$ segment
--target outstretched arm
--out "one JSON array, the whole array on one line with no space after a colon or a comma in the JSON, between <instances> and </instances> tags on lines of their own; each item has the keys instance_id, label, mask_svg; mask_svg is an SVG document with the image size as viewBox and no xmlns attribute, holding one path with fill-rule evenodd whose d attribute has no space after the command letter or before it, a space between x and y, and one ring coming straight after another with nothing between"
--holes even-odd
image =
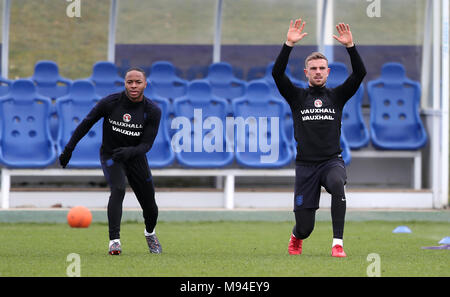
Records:
<instances>
[{"instance_id":1,"label":"outstretched arm","mask_svg":"<svg viewBox=\"0 0 450 297\"><path fill-rule=\"evenodd\" d=\"M295 22L291 20L289 28L287 35L287 39L280 52L274 64L272 71L272 75L280 93L289 103L295 98L297 93L297 89L292 83L288 77L285 73L289 58L290 53L295 43L296 43L305 37L308 34L303 31L305 24L301 19L297 19Z\"/></svg>"},{"instance_id":2,"label":"outstretched arm","mask_svg":"<svg viewBox=\"0 0 450 297\"><path fill-rule=\"evenodd\" d=\"M338 86L335 90L339 93L339 97L342 101L342 105L353 96L359 87L362 81L366 74L366 70L362 60L355 47L353 40L352 34L350 30L350 25L341 23L335 26L340 36L333 35L333 38L345 46L350 57L352 68L352 72L351 74L342 85Z\"/></svg>"}]
</instances>

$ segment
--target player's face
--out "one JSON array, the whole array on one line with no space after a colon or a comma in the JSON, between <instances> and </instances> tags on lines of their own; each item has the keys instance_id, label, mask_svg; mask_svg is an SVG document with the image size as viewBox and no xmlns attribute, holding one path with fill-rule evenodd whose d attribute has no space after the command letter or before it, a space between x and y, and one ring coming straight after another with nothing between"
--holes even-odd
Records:
<instances>
[{"instance_id":1,"label":"player's face","mask_svg":"<svg viewBox=\"0 0 450 297\"><path fill-rule=\"evenodd\" d=\"M328 62L324 59L313 59L315 60L310 60L307 65L307 69L304 69L305 76L307 77L310 86L322 86L326 83L330 70L328 67Z\"/></svg>"},{"instance_id":2,"label":"player's face","mask_svg":"<svg viewBox=\"0 0 450 297\"><path fill-rule=\"evenodd\" d=\"M145 77L142 73L138 71L132 70L126 74L125 80L125 84L126 92L128 97L131 101L138 102L142 100L144 91L147 85L147 83Z\"/></svg>"}]
</instances>

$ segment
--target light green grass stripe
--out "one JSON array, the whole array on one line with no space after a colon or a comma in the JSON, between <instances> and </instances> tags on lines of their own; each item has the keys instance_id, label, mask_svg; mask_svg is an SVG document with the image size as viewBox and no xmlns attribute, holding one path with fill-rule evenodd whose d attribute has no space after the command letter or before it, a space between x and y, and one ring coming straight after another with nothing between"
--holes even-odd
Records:
<instances>
[{"instance_id":1,"label":"light green grass stripe","mask_svg":"<svg viewBox=\"0 0 450 297\"><path fill-rule=\"evenodd\" d=\"M165 221L169 222L176 221L276 221L280 222L287 221L293 221L294 217L292 212L288 210L284 211L248 210L201 210L181 210L177 211L169 210L161 210L159 213L159 221ZM446 210L420 211L378 211L370 210L366 211L348 210L346 216L346 221L369 221L373 220L382 221L421 221L450 222L450 211ZM66 218L68 210L2 210L0 213L0 223L6 223L29 222L44 223L59 223L66 222ZM138 210L124 210L122 220L123 222L130 221L143 221L142 216L142 211ZM107 222L106 210L92 210L93 222ZM316 221L331 221L330 210L325 209L317 211Z\"/></svg>"}]
</instances>

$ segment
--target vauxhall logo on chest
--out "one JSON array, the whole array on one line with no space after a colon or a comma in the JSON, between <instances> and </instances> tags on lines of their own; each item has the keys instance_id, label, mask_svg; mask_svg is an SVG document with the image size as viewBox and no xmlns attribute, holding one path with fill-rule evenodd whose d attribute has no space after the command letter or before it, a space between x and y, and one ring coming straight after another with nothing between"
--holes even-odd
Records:
<instances>
[{"instance_id":1,"label":"vauxhall logo on chest","mask_svg":"<svg viewBox=\"0 0 450 297\"><path fill-rule=\"evenodd\" d=\"M129 122L131 121L131 115L127 113L123 115L123 121L128 123Z\"/></svg>"},{"instance_id":2,"label":"vauxhall logo on chest","mask_svg":"<svg viewBox=\"0 0 450 297\"><path fill-rule=\"evenodd\" d=\"M335 109L333 108L322 108L323 104L323 101L319 98L314 98L313 100L315 108L305 108L301 110L300 111L302 116L301 117L302 121L306 121L327 120L334 120Z\"/></svg>"},{"instance_id":3,"label":"vauxhall logo on chest","mask_svg":"<svg viewBox=\"0 0 450 297\"><path fill-rule=\"evenodd\" d=\"M144 129L142 124L138 124L130 123L132 117L129 113L125 113L122 117L122 121L118 121L110 119L111 118L108 119L113 131L130 136L139 136L141 135L141 131L135 131L136 129L140 130ZM131 129L133 130L128 130Z\"/></svg>"},{"instance_id":4,"label":"vauxhall logo on chest","mask_svg":"<svg viewBox=\"0 0 450 297\"><path fill-rule=\"evenodd\" d=\"M322 99L315 99L314 101L314 105L317 109L318 108L322 107L322 103L323 104L321 100Z\"/></svg>"}]
</instances>

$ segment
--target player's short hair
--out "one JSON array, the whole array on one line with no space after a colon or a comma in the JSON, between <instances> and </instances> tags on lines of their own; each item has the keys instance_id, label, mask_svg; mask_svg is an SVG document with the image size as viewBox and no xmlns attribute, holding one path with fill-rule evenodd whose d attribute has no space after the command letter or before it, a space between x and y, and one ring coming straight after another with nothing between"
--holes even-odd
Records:
<instances>
[{"instance_id":1,"label":"player's short hair","mask_svg":"<svg viewBox=\"0 0 450 297\"><path fill-rule=\"evenodd\" d=\"M130 72L132 71L136 71L141 72L144 76L144 78L146 78L146 74L144 70L142 68L138 67L132 67L130 68L126 71L125 76Z\"/></svg>"},{"instance_id":2,"label":"player's short hair","mask_svg":"<svg viewBox=\"0 0 450 297\"><path fill-rule=\"evenodd\" d=\"M326 56L319 52L312 52L305 60L305 69L307 69L308 62L312 60L323 59L327 61L327 65L328 63L328 58L327 60Z\"/></svg>"}]
</instances>

